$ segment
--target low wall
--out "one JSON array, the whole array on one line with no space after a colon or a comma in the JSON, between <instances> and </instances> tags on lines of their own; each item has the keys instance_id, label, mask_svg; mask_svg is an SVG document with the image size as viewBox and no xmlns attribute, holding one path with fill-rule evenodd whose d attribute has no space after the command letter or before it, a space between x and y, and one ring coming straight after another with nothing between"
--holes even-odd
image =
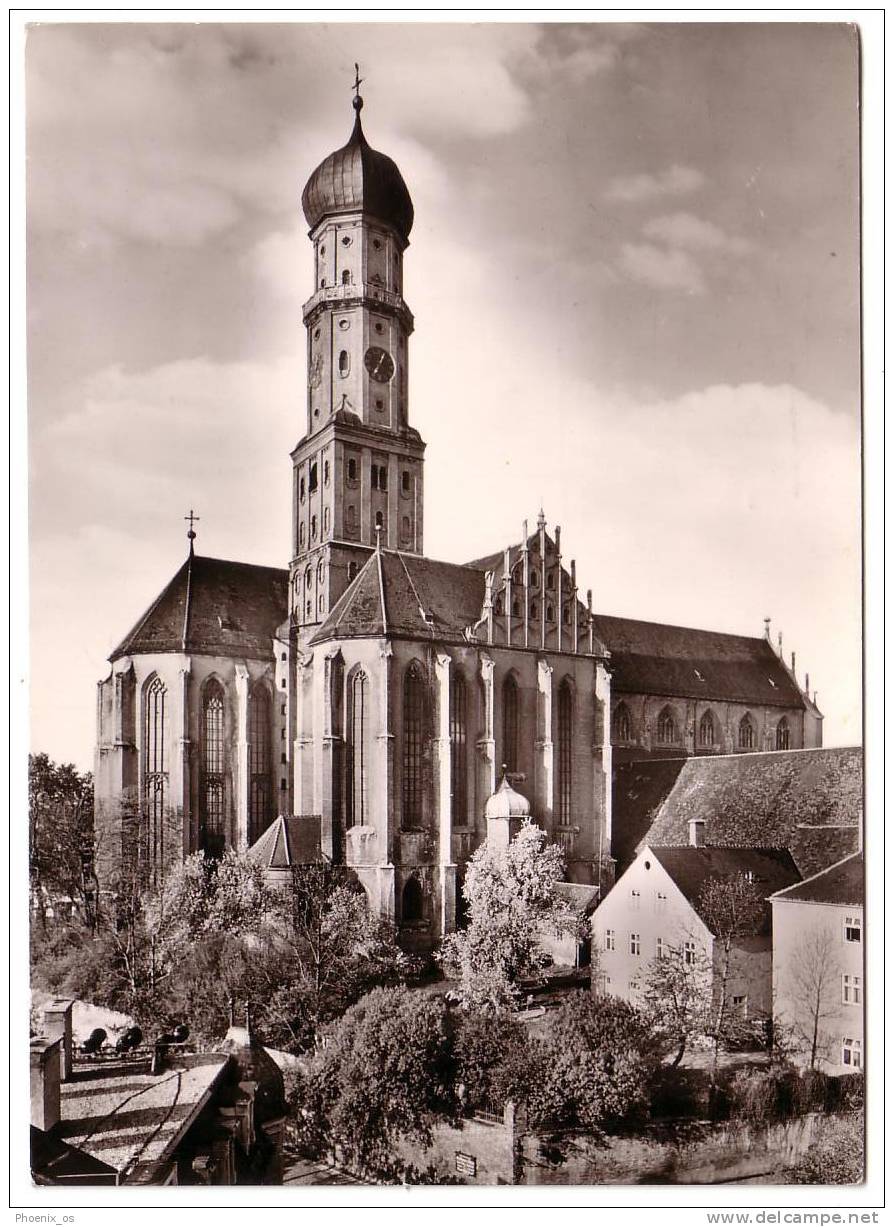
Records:
<instances>
[{"instance_id":1,"label":"low wall","mask_svg":"<svg viewBox=\"0 0 894 1227\"><path fill-rule=\"evenodd\" d=\"M398 1157L404 1162L424 1171L429 1170L433 1179L472 1185L507 1185L515 1183L518 1133L514 1106L510 1103L505 1108L502 1120L473 1117L466 1119L458 1126L442 1123L433 1127L431 1144L427 1149L406 1142L398 1147Z\"/></svg>"}]
</instances>

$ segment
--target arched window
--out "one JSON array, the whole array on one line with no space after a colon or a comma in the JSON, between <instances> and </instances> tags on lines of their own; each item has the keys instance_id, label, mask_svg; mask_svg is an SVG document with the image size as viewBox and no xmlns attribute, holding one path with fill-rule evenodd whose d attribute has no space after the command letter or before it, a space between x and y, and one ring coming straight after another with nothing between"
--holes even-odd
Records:
<instances>
[{"instance_id":1,"label":"arched window","mask_svg":"<svg viewBox=\"0 0 894 1227\"><path fill-rule=\"evenodd\" d=\"M348 458L346 466L346 477L349 482L355 482L357 479L357 463L356 458Z\"/></svg>"},{"instance_id":2,"label":"arched window","mask_svg":"<svg viewBox=\"0 0 894 1227\"><path fill-rule=\"evenodd\" d=\"M555 572L550 572L547 577L547 588L551 590L555 589Z\"/></svg>"},{"instance_id":3,"label":"arched window","mask_svg":"<svg viewBox=\"0 0 894 1227\"><path fill-rule=\"evenodd\" d=\"M750 714L746 713L739 722L738 735L738 745L740 749L750 750L754 748L755 742L755 730Z\"/></svg>"},{"instance_id":4,"label":"arched window","mask_svg":"<svg viewBox=\"0 0 894 1227\"><path fill-rule=\"evenodd\" d=\"M554 610L552 605L548 604L546 607L546 619L549 621L553 621L554 617Z\"/></svg>"},{"instance_id":5,"label":"arched window","mask_svg":"<svg viewBox=\"0 0 894 1227\"><path fill-rule=\"evenodd\" d=\"M566 605L563 610L563 622L566 626L571 624L571 609Z\"/></svg>"},{"instance_id":6,"label":"arched window","mask_svg":"<svg viewBox=\"0 0 894 1227\"><path fill-rule=\"evenodd\" d=\"M509 674L504 681L502 691L503 733L503 744L502 759L507 771L511 773L518 771L519 712L519 700L517 684L513 675Z\"/></svg>"},{"instance_id":7,"label":"arched window","mask_svg":"<svg viewBox=\"0 0 894 1227\"><path fill-rule=\"evenodd\" d=\"M538 605L536 601L532 601L530 607L530 619L535 622L538 618Z\"/></svg>"},{"instance_id":8,"label":"arched window","mask_svg":"<svg viewBox=\"0 0 894 1227\"><path fill-rule=\"evenodd\" d=\"M626 742L632 739L632 726L630 713L626 704L622 701L614 710L612 722L612 739L616 742Z\"/></svg>"},{"instance_id":9,"label":"arched window","mask_svg":"<svg viewBox=\"0 0 894 1227\"><path fill-rule=\"evenodd\" d=\"M517 617L521 616L520 603L517 599L512 601L512 616Z\"/></svg>"},{"instance_id":10,"label":"arched window","mask_svg":"<svg viewBox=\"0 0 894 1227\"><path fill-rule=\"evenodd\" d=\"M325 573L325 567L322 559L318 564L317 571L317 577L319 582L322 583L324 579Z\"/></svg>"},{"instance_id":11,"label":"arched window","mask_svg":"<svg viewBox=\"0 0 894 1227\"><path fill-rule=\"evenodd\" d=\"M248 801L249 842L254 842L266 829L272 817L271 742L271 706L269 694L264 684L256 684L251 690L248 708Z\"/></svg>"},{"instance_id":12,"label":"arched window","mask_svg":"<svg viewBox=\"0 0 894 1227\"><path fill-rule=\"evenodd\" d=\"M318 467L316 462L314 462L310 465L309 476L309 481L308 488L310 492L315 492L318 487Z\"/></svg>"},{"instance_id":13,"label":"arched window","mask_svg":"<svg viewBox=\"0 0 894 1227\"><path fill-rule=\"evenodd\" d=\"M345 377L349 374L350 368L350 358L347 350L343 350L339 352L338 367L338 372L341 377Z\"/></svg>"},{"instance_id":14,"label":"arched window","mask_svg":"<svg viewBox=\"0 0 894 1227\"><path fill-rule=\"evenodd\" d=\"M370 739L370 716L369 683L367 675L361 669L353 676L350 686L345 768L346 772L346 801L345 810L347 826L364 825L368 817L367 798L367 775L369 763Z\"/></svg>"},{"instance_id":15,"label":"arched window","mask_svg":"<svg viewBox=\"0 0 894 1227\"><path fill-rule=\"evenodd\" d=\"M467 712L467 688L463 676L457 672L453 677L450 692L449 728L451 752L451 781L452 817L454 825L464 825L468 819L468 805Z\"/></svg>"},{"instance_id":16,"label":"arched window","mask_svg":"<svg viewBox=\"0 0 894 1227\"><path fill-rule=\"evenodd\" d=\"M557 772L558 820L561 825L569 825L571 821L572 793L572 740L573 718L573 693L570 681L566 677L559 686L557 708Z\"/></svg>"},{"instance_id":17,"label":"arched window","mask_svg":"<svg viewBox=\"0 0 894 1227\"><path fill-rule=\"evenodd\" d=\"M538 588L540 584L540 579L539 574L536 570L532 570L530 576L530 581L531 587Z\"/></svg>"},{"instance_id":18,"label":"arched window","mask_svg":"<svg viewBox=\"0 0 894 1227\"><path fill-rule=\"evenodd\" d=\"M312 572L310 566L305 568L304 578L304 582L306 591L311 587L312 579Z\"/></svg>"},{"instance_id":19,"label":"arched window","mask_svg":"<svg viewBox=\"0 0 894 1227\"><path fill-rule=\"evenodd\" d=\"M699 745L703 747L712 747L715 743L715 727L714 718L712 712L708 711L701 718L699 725Z\"/></svg>"},{"instance_id":20,"label":"arched window","mask_svg":"<svg viewBox=\"0 0 894 1227\"><path fill-rule=\"evenodd\" d=\"M164 832L167 804L168 778L166 748L166 688L160 678L155 677L144 692L143 745L143 802L146 826L148 866L152 882L157 881L164 865Z\"/></svg>"},{"instance_id":21,"label":"arched window","mask_svg":"<svg viewBox=\"0 0 894 1227\"><path fill-rule=\"evenodd\" d=\"M425 907L424 893L421 884L415 876L408 879L402 892L401 915L402 921L408 923L420 922L424 919Z\"/></svg>"},{"instance_id":22,"label":"arched window","mask_svg":"<svg viewBox=\"0 0 894 1227\"><path fill-rule=\"evenodd\" d=\"M343 285L347 285L351 284L351 275L350 270L346 269L342 271L341 279Z\"/></svg>"},{"instance_id":23,"label":"arched window","mask_svg":"<svg viewBox=\"0 0 894 1227\"><path fill-rule=\"evenodd\" d=\"M225 782L224 702L224 692L219 682L212 680L205 689L202 708L202 738L201 742L202 770L200 804L201 808L200 817L202 833L202 846L208 855L220 855L224 850L225 832L224 792Z\"/></svg>"},{"instance_id":24,"label":"arched window","mask_svg":"<svg viewBox=\"0 0 894 1227\"><path fill-rule=\"evenodd\" d=\"M658 717L656 729L657 733L657 741L661 744L674 744L678 741L676 724L673 712L670 707L663 708Z\"/></svg>"},{"instance_id":25,"label":"arched window","mask_svg":"<svg viewBox=\"0 0 894 1227\"><path fill-rule=\"evenodd\" d=\"M786 717L784 717L777 723L776 734L776 750L786 750L790 749L790 728Z\"/></svg>"},{"instance_id":26,"label":"arched window","mask_svg":"<svg viewBox=\"0 0 894 1227\"><path fill-rule=\"evenodd\" d=\"M424 791L424 745L426 705L425 698L425 684L419 668L414 662L407 670L404 681L403 704L403 769L402 792L402 823L404 827L415 827L423 822Z\"/></svg>"}]
</instances>

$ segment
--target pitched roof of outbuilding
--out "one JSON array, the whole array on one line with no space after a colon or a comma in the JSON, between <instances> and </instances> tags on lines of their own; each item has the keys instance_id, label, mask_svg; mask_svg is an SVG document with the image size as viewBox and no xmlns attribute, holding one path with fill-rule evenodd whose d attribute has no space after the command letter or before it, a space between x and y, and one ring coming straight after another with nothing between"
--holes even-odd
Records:
<instances>
[{"instance_id":1,"label":"pitched roof of outbuilding","mask_svg":"<svg viewBox=\"0 0 894 1227\"><path fill-rule=\"evenodd\" d=\"M864 863L862 851L843 859L826 869L807 878L795 885L776 892L772 898L799 902L862 906L864 902Z\"/></svg>"},{"instance_id":2,"label":"pitched roof of outbuilding","mask_svg":"<svg viewBox=\"0 0 894 1227\"><path fill-rule=\"evenodd\" d=\"M737 875L750 875L760 896L765 899L775 892L799 881L800 875L793 859L786 849L775 849L694 847L665 848L653 847L650 843L648 850L662 866L709 929L711 925L703 906L703 892L711 879L728 879ZM762 916L759 934L770 933L771 913L768 905Z\"/></svg>"},{"instance_id":3,"label":"pitched roof of outbuilding","mask_svg":"<svg viewBox=\"0 0 894 1227\"><path fill-rule=\"evenodd\" d=\"M689 844L689 820L699 819L705 822L705 843L713 848L790 848L802 872L814 873L855 849L858 828L862 822L863 751L858 747L698 757L686 760L642 842L652 847L677 847ZM841 846L850 839L851 847Z\"/></svg>"},{"instance_id":4,"label":"pitched roof of outbuilding","mask_svg":"<svg viewBox=\"0 0 894 1227\"><path fill-rule=\"evenodd\" d=\"M465 642L465 630L481 620L484 597L484 574L471 568L395 551L381 550L373 553L312 638L311 644L334 638L362 638L387 634L414 639Z\"/></svg>"},{"instance_id":5,"label":"pitched roof of outbuilding","mask_svg":"<svg viewBox=\"0 0 894 1227\"><path fill-rule=\"evenodd\" d=\"M110 655L111 660L127 655L161 652L237 655L265 660L272 655L272 640L277 628L287 615L288 593L288 572L281 569L210 558L191 554L141 618Z\"/></svg>"},{"instance_id":6,"label":"pitched roof of outbuilding","mask_svg":"<svg viewBox=\"0 0 894 1227\"><path fill-rule=\"evenodd\" d=\"M287 869L297 866L313 864L322 860L320 841L320 821L318 816L277 817L247 852L248 857L266 868L275 869Z\"/></svg>"}]
</instances>

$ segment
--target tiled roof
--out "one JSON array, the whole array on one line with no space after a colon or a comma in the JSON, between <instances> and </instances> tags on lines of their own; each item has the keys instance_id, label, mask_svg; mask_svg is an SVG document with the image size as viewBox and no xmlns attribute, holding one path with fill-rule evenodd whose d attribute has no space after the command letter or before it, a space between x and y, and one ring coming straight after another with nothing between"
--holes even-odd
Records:
<instances>
[{"instance_id":1,"label":"tiled roof","mask_svg":"<svg viewBox=\"0 0 894 1227\"><path fill-rule=\"evenodd\" d=\"M65 1143L53 1135L31 1125L30 1136L32 1175L36 1184L74 1183L97 1185L116 1184L117 1170L87 1153Z\"/></svg>"},{"instance_id":2,"label":"tiled roof","mask_svg":"<svg viewBox=\"0 0 894 1227\"><path fill-rule=\"evenodd\" d=\"M229 1061L225 1055L181 1068L166 1068L157 1076L139 1069L132 1071L119 1068L105 1072L100 1066L95 1072L76 1074L72 1080L62 1083L61 1120L55 1131L57 1136L123 1174L167 1158L204 1103Z\"/></svg>"},{"instance_id":3,"label":"tiled roof","mask_svg":"<svg viewBox=\"0 0 894 1227\"><path fill-rule=\"evenodd\" d=\"M647 834L661 805L673 787L687 759L683 758L655 758L615 763L613 767L612 796L612 825L611 854L617 863L617 874L621 873L634 859L637 847Z\"/></svg>"},{"instance_id":4,"label":"tiled roof","mask_svg":"<svg viewBox=\"0 0 894 1227\"><path fill-rule=\"evenodd\" d=\"M191 653L236 655L258 659L271 658L273 634L287 614L288 572L284 570L191 555L138 622L111 654L111 661L125 655L178 651Z\"/></svg>"},{"instance_id":5,"label":"tiled roof","mask_svg":"<svg viewBox=\"0 0 894 1227\"><path fill-rule=\"evenodd\" d=\"M320 862L322 858L320 846L320 820L318 816L285 817L279 816L248 850L247 855L265 868L283 869Z\"/></svg>"},{"instance_id":6,"label":"tiled roof","mask_svg":"<svg viewBox=\"0 0 894 1227\"><path fill-rule=\"evenodd\" d=\"M555 886L555 891L559 898L571 905L575 910L588 914L594 909L598 902L600 890L598 885L590 885L566 882L557 882Z\"/></svg>"},{"instance_id":7,"label":"tiled roof","mask_svg":"<svg viewBox=\"0 0 894 1227\"><path fill-rule=\"evenodd\" d=\"M465 641L464 630L480 621L484 599L484 573L464 566L436 561L416 555L383 550L372 554L352 584L336 604L323 624L310 640L315 643L334 638L362 638L386 634L415 639Z\"/></svg>"},{"instance_id":8,"label":"tiled roof","mask_svg":"<svg viewBox=\"0 0 894 1227\"><path fill-rule=\"evenodd\" d=\"M802 709L806 703L799 687L766 638L742 636L597 614L593 615L596 633L611 653L612 693L644 693Z\"/></svg>"},{"instance_id":9,"label":"tiled roof","mask_svg":"<svg viewBox=\"0 0 894 1227\"><path fill-rule=\"evenodd\" d=\"M791 887L779 891L772 897L782 900L843 905L862 906L864 901L864 868L863 853L859 852L847 857L826 869Z\"/></svg>"},{"instance_id":10,"label":"tiled roof","mask_svg":"<svg viewBox=\"0 0 894 1227\"><path fill-rule=\"evenodd\" d=\"M727 848L699 847L661 848L648 844L648 850L660 863L704 922L708 921L701 908L702 893L709 880L715 878L723 879L742 874L750 874L761 897L766 898L775 892L798 881L801 876L790 854L784 849ZM771 913L769 905L765 908L759 934L770 933Z\"/></svg>"},{"instance_id":11,"label":"tiled roof","mask_svg":"<svg viewBox=\"0 0 894 1227\"><path fill-rule=\"evenodd\" d=\"M758 753L687 759L663 802L643 842L654 848L688 845L690 819L704 820L705 843L712 847L762 848L790 848L802 872L813 872L828 865L854 848L841 849L842 828L852 829L854 837L862 819L862 750L858 747Z\"/></svg>"}]
</instances>

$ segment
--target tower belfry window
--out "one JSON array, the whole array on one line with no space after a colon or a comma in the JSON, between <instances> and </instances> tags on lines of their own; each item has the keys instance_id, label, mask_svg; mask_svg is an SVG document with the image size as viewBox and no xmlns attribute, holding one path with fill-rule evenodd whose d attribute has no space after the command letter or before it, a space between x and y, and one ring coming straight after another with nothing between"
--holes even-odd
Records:
<instances>
[{"instance_id":1,"label":"tower belfry window","mask_svg":"<svg viewBox=\"0 0 894 1227\"><path fill-rule=\"evenodd\" d=\"M350 368L350 357L347 350L343 350L339 352L338 369L340 377L344 378L349 374Z\"/></svg>"}]
</instances>

